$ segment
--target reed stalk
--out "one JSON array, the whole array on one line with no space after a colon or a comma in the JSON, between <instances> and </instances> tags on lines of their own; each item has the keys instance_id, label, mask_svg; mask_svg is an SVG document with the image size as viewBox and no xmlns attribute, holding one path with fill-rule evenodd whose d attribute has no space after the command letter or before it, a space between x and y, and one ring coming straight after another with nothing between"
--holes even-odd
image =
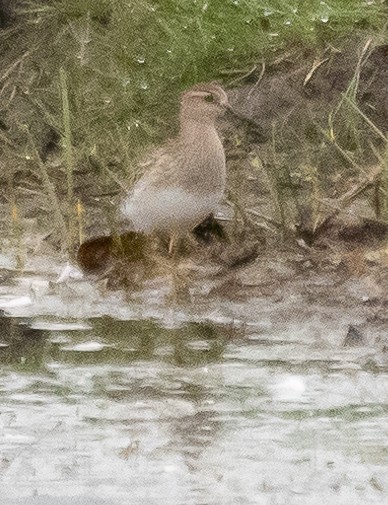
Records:
<instances>
[{"instance_id":1,"label":"reed stalk","mask_svg":"<svg viewBox=\"0 0 388 505\"><path fill-rule=\"evenodd\" d=\"M73 175L74 171L74 158L71 128L71 119L67 80L67 76L65 71L62 67L60 70L60 82L62 105L63 127L63 132L62 141L64 149L65 160L67 180L67 209L68 231L68 249L70 249L75 238L76 224L76 216L74 213L74 179Z\"/></svg>"}]
</instances>

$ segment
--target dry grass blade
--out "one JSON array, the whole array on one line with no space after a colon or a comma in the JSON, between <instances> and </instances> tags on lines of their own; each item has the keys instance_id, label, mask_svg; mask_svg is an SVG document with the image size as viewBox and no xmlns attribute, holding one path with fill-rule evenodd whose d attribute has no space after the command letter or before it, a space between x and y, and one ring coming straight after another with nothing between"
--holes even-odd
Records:
<instances>
[{"instance_id":1,"label":"dry grass blade","mask_svg":"<svg viewBox=\"0 0 388 505\"><path fill-rule=\"evenodd\" d=\"M388 138L361 110L357 104L352 100L347 97L344 98L350 103L350 104L353 108L364 120L376 134L378 136L386 143L388 143Z\"/></svg>"},{"instance_id":2,"label":"dry grass blade","mask_svg":"<svg viewBox=\"0 0 388 505\"><path fill-rule=\"evenodd\" d=\"M303 82L303 86L306 86L311 79L314 74L318 68L320 68L322 65L328 61L329 61L329 58L326 58L322 60L315 61L311 69L306 76Z\"/></svg>"},{"instance_id":3,"label":"dry grass blade","mask_svg":"<svg viewBox=\"0 0 388 505\"><path fill-rule=\"evenodd\" d=\"M68 94L67 83L67 79L65 71L61 67L60 72L60 80L62 100L63 123L64 129L63 143L64 143L67 174L67 181L68 203L69 207L72 207L73 193L73 170L74 166L72 142L70 119L70 111Z\"/></svg>"},{"instance_id":4,"label":"dry grass blade","mask_svg":"<svg viewBox=\"0 0 388 505\"><path fill-rule=\"evenodd\" d=\"M268 226L257 223L248 216L247 212L239 201L237 197L233 192L229 191L228 196L227 203L234 207L240 216L245 226L250 229L257 238L262 239L262 235L257 228L262 228L268 231L274 232Z\"/></svg>"},{"instance_id":5,"label":"dry grass blade","mask_svg":"<svg viewBox=\"0 0 388 505\"><path fill-rule=\"evenodd\" d=\"M281 229L282 225L278 222L273 219L258 212L253 209L246 209L246 213L250 214L261 219L262 219L275 227L275 228L280 229ZM266 229L269 229L267 226Z\"/></svg>"},{"instance_id":6,"label":"dry grass blade","mask_svg":"<svg viewBox=\"0 0 388 505\"><path fill-rule=\"evenodd\" d=\"M12 72L13 70L17 68L30 53L30 51L27 51L18 59L10 65L7 69L0 77L0 82L4 81Z\"/></svg>"},{"instance_id":7,"label":"dry grass blade","mask_svg":"<svg viewBox=\"0 0 388 505\"><path fill-rule=\"evenodd\" d=\"M74 158L72 141L71 122L70 108L67 81L67 76L65 71L62 67L60 70L60 82L62 105L63 123L64 133L62 139L65 155L67 182L67 207L68 229L67 239L68 241L68 249L70 250L72 242L75 238L76 228L76 219L73 202L74 198L74 183L73 179L74 165Z\"/></svg>"},{"instance_id":8,"label":"dry grass blade","mask_svg":"<svg viewBox=\"0 0 388 505\"><path fill-rule=\"evenodd\" d=\"M46 167L43 162L37 150L32 137L31 133L27 129L27 134L30 146L33 152L34 158L36 161L39 169L43 184L44 189L49 200L53 211L54 215L55 224L59 231L63 240L65 238L68 236L66 224L61 210L60 203L58 199L53 185L50 180Z\"/></svg>"},{"instance_id":9,"label":"dry grass blade","mask_svg":"<svg viewBox=\"0 0 388 505\"><path fill-rule=\"evenodd\" d=\"M365 176L367 180L369 176L366 170L353 159L337 142L335 138L332 134L327 132L323 130L321 130L323 134L326 138L340 153L349 163L361 173Z\"/></svg>"},{"instance_id":10,"label":"dry grass blade","mask_svg":"<svg viewBox=\"0 0 388 505\"><path fill-rule=\"evenodd\" d=\"M355 199L357 197L368 189L377 184L381 175L381 167L374 167L371 171L369 179L363 181L344 194L340 198L333 200L334 199L329 200L320 198L313 196L316 201L332 210L329 214L325 216L317 226L316 231L322 228L327 221L333 217L344 211L346 207L352 203ZM387 222L377 219L373 221L386 224ZM358 216L362 218L364 216Z\"/></svg>"},{"instance_id":11,"label":"dry grass blade","mask_svg":"<svg viewBox=\"0 0 388 505\"><path fill-rule=\"evenodd\" d=\"M328 220L344 211L344 207L342 206L338 206L335 202L331 202L321 199L317 199L318 202L333 210L334 211L322 221L317 229L321 228ZM369 216L368 216L360 214L356 216L361 219L366 219L370 222L376 223L387 226L388 222L384 220L377 218L374 219Z\"/></svg>"},{"instance_id":12,"label":"dry grass blade","mask_svg":"<svg viewBox=\"0 0 388 505\"><path fill-rule=\"evenodd\" d=\"M262 63L262 68L259 77L255 83L252 87L247 96L247 100L249 100L251 97L252 93L256 90L260 83L264 75L266 67L265 64L264 60Z\"/></svg>"},{"instance_id":13,"label":"dry grass blade","mask_svg":"<svg viewBox=\"0 0 388 505\"><path fill-rule=\"evenodd\" d=\"M337 200L338 201L344 204L351 203L353 200L367 189L377 182L381 174L381 167L377 167L374 169L372 169L368 179L362 182L350 190L348 191Z\"/></svg>"},{"instance_id":14,"label":"dry grass blade","mask_svg":"<svg viewBox=\"0 0 388 505\"><path fill-rule=\"evenodd\" d=\"M368 39L361 52L357 62L353 77L350 82L347 89L342 95L342 97L337 106L332 112L329 116L329 128L331 133L334 139L334 119L337 115L343 106L344 102L351 102L356 103L357 99L357 93L359 88L360 76L362 68L370 56L371 52L368 52L372 43L372 39Z\"/></svg>"},{"instance_id":15,"label":"dry grass blade","mask_svg":"<svg viewBox=\"0 0 388 505\"><path fill-rule=\"evenodd\" d=\"M228 85L232 86L245 79L251 75L256 71L257 67L257 65L254 65L249 71L231 81Z\"/></svg>"},{"instance_id":16,"label":"dry grass blade","mask_svg":"<svg viewBox=\"0 0 388 505\"><path fill-rule=\"evenodd\" d=\"M109 167L104 166L104 169L106 172L119 187L126 192L128 192L130 189L129 185L122 181L121 180L113 171L108 168Z\"/></svg>"}]
</instances>

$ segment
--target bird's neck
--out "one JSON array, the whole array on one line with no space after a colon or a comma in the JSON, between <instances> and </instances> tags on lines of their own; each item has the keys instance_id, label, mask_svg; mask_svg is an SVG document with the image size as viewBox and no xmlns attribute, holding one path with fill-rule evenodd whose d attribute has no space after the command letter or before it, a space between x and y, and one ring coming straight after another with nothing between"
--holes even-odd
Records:
<instances>
[{"instance_id":1,"label":"bird's neck","mask_svg":"<svg viewBox=\"0 0 388 505\"><path fill-rule=\"evenodd\" d=\"M215 123L207 118L199 119L189 119L185 118L181 123L179 135L181 141L185 141L189 140L192 142L199 142L203 139L205 139L217 134Z\"/></svg>"}]
</instances>

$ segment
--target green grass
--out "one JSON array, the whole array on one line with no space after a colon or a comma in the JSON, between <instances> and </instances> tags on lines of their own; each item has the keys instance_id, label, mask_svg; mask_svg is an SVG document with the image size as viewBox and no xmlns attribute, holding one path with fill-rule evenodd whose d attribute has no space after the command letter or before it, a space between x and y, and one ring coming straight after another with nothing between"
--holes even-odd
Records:
<instances>
[{"instance_id":1,"label":"green grass","mask_svg":"<svg viewBox=\"0 0 388 505\"><path fill-rule=\"evenodd\" d=\"M61 67L67 76L73 141L79 158L86 158L92 153L104 162L118 156L120 164L126 162L150 143L156 143L175 128L173 120L177 93L195 82L223 77L230 71L245 69L262 58L270 58L275 53L299 46L322 46L344 33L348 33L356 27L378 30L382 28L384 6L376 2L370 5L361 0L322 2L315 0L296 1L256 0L174 0L129 2L125 0L52 0L36 8L36 2L26 2L20 14L19 31L1 44L9 51L4 63L10 66L23 57L23 62L10 71L3 97L5 105L10 100L7 117L15 130L21 120L35 126L38 140L50 127L67 138L63 125L60 78ZM20 88L12 99L13 84ZM124 157L121 143L128 147ZM13 136L19 140L20 133Z\"/></svg>"},{"instance_id":2,"label":"green grass","mask_svg":"<svg viewBox=\"0 0 388 505\"><path fill-rule=\"evenodd\" d=\"M216 79L223 80L226 85L238 75L242 75L260 61L269 62L279 55L305 48L325 48L343 35L362 30L375 34L383 34L387 8L384 2L369 2L362 0L334 0L325 2L317 0L148 0L41 0L20 0L16 13L18 22L0 33L0 50L2 65L0 80L1 103L0 112L0 153L6 161L17 158L17 170L24 167L31 169L31 159L35 160L36 151L31 154L31 145L35 145L44 162L47 140L59 135L58 154L62 159L63 172L67 175L67 191L62 198L69 203L78 195L73 194L73 170L82 167L97 172L97 178L110 173L120 180L132 178L137 158L152 144L157 144L176 129L177 94L195 82ZM35 172L41 173L41 161L35 161Z\"/></svg>"}]
</instances>

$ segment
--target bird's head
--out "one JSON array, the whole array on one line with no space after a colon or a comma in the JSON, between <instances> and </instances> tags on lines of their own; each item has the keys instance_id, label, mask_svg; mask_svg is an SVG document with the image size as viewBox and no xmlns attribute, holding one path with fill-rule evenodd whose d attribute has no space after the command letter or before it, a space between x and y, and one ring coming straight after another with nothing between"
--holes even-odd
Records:
<instances>
[{"instance_id":1,"label":"bird's head","mask_svg":"<svg viewBox=\"0 0 388 505\"><path fill-rule=\"evenodd\" d=\"M214 82L209 83L198 84L183 93L181 100L181 115L182 119L193 119L203 121L213 121L225 111L229 107L227 95L220 85Z\"/></svg>"}]
</instances>

